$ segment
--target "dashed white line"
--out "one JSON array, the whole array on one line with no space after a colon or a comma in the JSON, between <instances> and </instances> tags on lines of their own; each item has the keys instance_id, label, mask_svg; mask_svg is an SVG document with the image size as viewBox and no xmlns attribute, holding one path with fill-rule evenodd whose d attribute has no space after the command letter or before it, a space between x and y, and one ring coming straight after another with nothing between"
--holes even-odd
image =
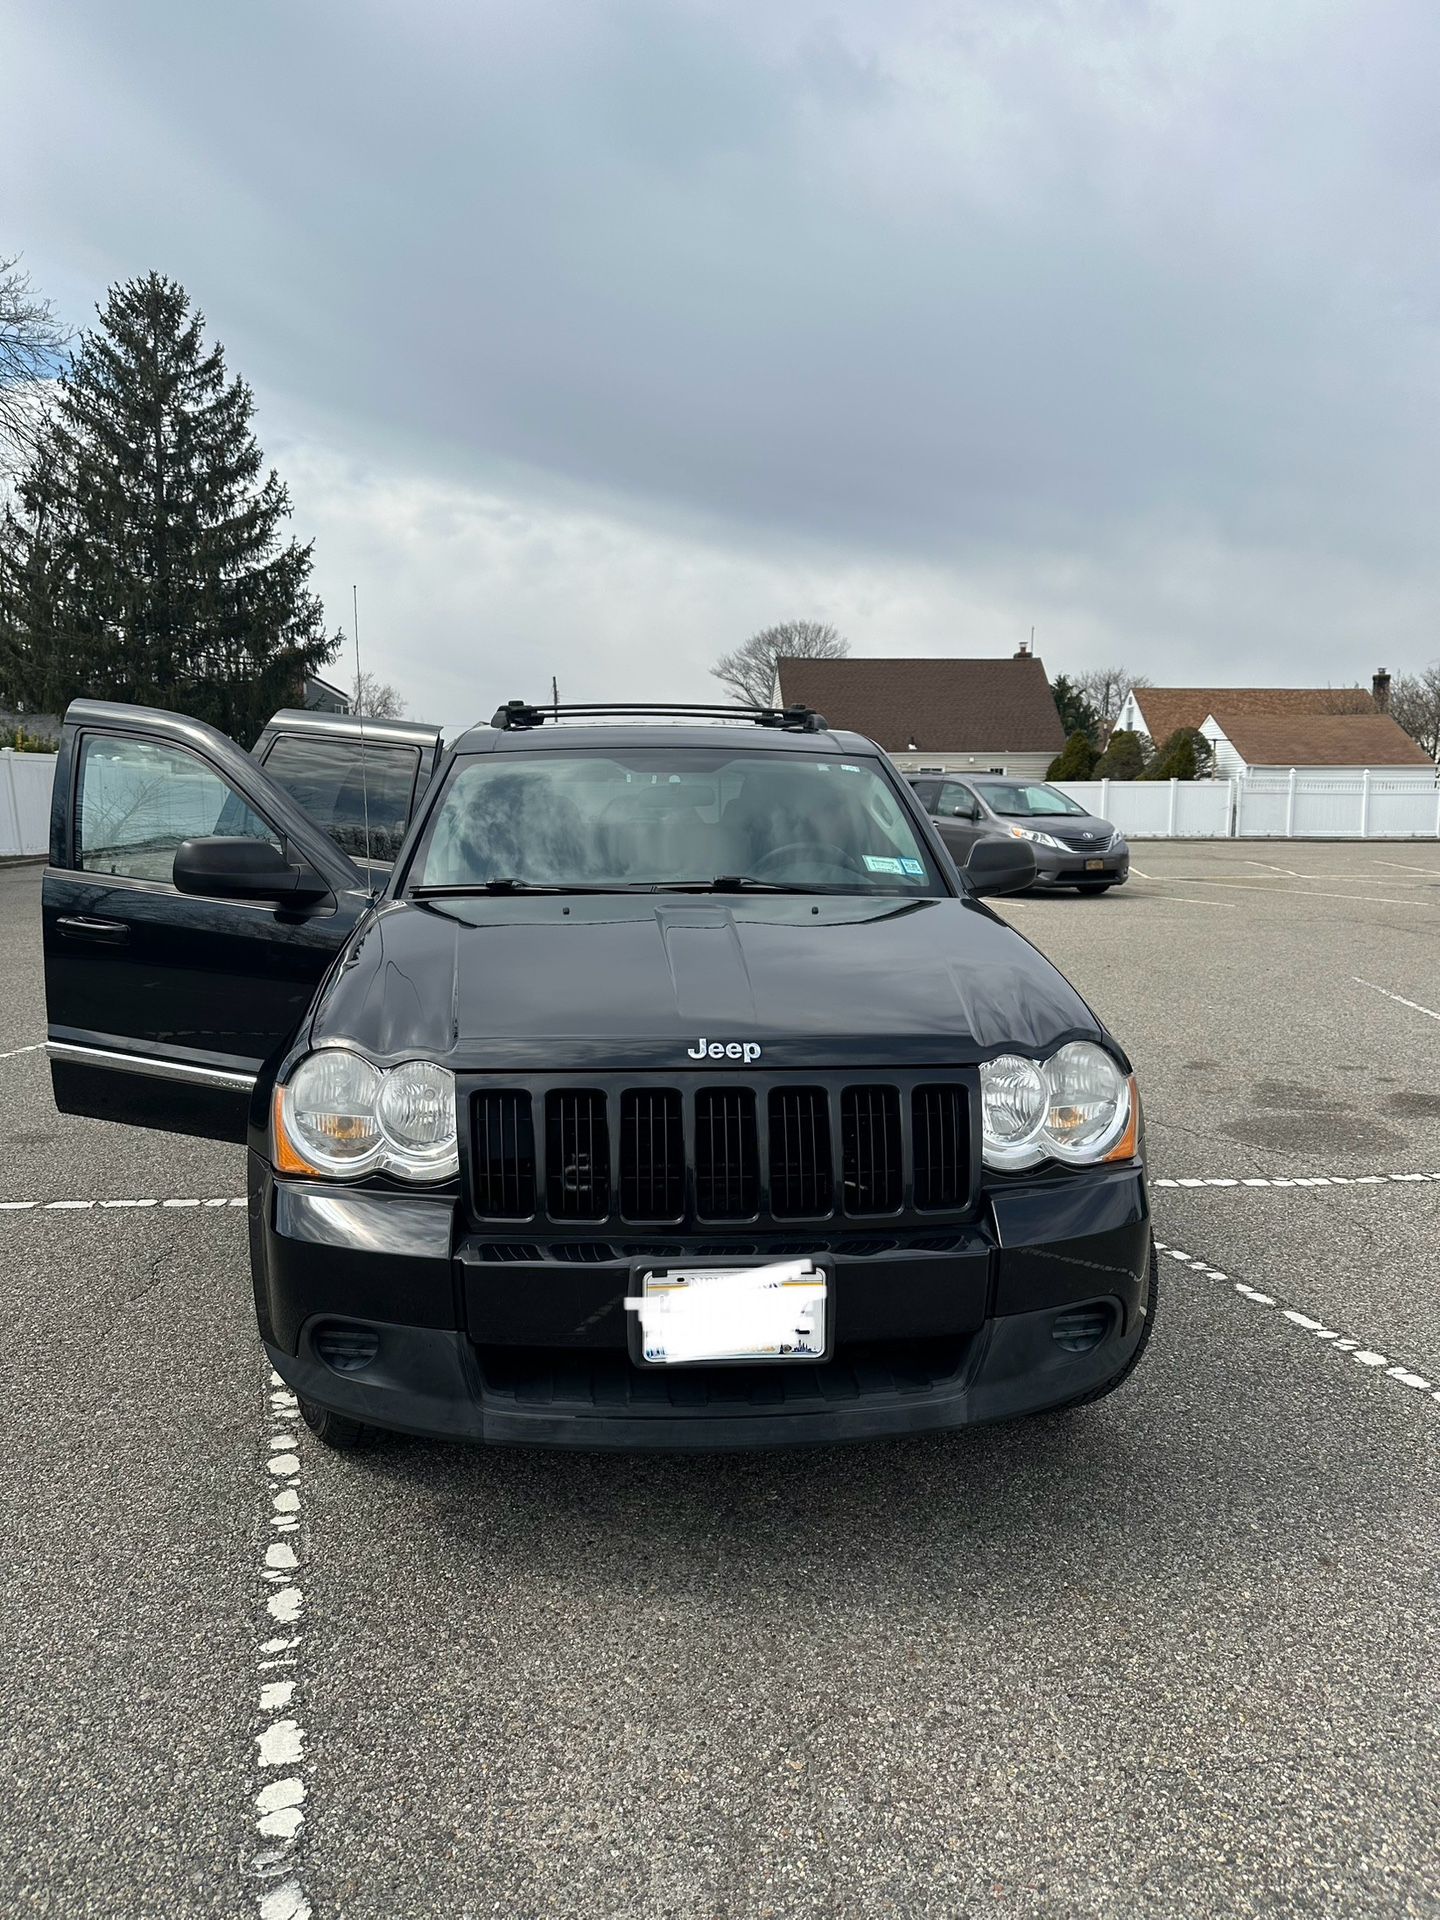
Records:
<instances>
[{"instance_id":1,"label":"dashed white line","mask_svg":"<svg viewBox=\"0 0 1440 1920\"><path fill-rule=\"evenodd\" d=\"M1357 976L1352 976L1354 982L1379 993L1394 1002L1434 1020L1440 1021L1440 1013Z\"/></svg>"},{"instance_id":2,"label":"dashed white line","mask_svg":"<svg viewBox=\"0 0 1440 1920\"><path fill-rule=\"evenodd\" d=\"M1251 1304L1268 1310L1278 1308L1282 1318L1310 1336L1329 1345L1361 1366L1384 1376L1413 1391L1427 1392L1435 1402L1440 1402L1440 1386L1430 1377L1404 1365L1319 1320L1281 1302L1276 1297L1245 1282L1235 1280L1206 1261L1156 1239L1156 1252L1164 1253L1172 1260L1209 1279L1229 1284L1237 1294Z\"/></svg>"},{"instance_id":3,"label":"dashed white line","mask_svg":"<svg viewBox=\"0 0 1440 1920\"><path fill-rule=\"evenodd\" d=\"M159 1207L170 1209L214 1209L243 1208L248 1204L245 1196L214 1197L62 1199L44 1201L36 1199L0 1201L0 1212L47 1211L78 1211L94 1209L142 1209Z\"/></svg>"},{"instance_id":4,"label":"dashed white line","mask_svg":"<svg viewBox=\"0 0 1440 1920\"><path fill-rule=\"evenodd\" d=\"M1174 1189L1217 1189L1236 1188L1265 1189L1310 1188L1440 1183L1440 1173L1420 1172L1397 1172L1385 1174L1369 1174L1361 1176L1321 1175L1280 1177L1239 1176L1181 1177L1153 1177L1149 1183L1153 1188Z\"/></svg>"},{"instance_id":5,"label":"dashed white line","mask_svg":"<svg viewBox=\"0 0 1440 1920\"><path fill-rule=\"evenodd\" d=\"M307 1785L306 1737L297 1696L303 1692L300 1665L304 1592L298 1581L302 1570L301 1550L297 1545L301 1514L300 1460L295 1448L299 1415L297 1399L275 1372L269 1374L267 1431L263 1469L270 1532L257 1573L265 1588L256 1670L267 1675L288 1668L288 1677L260 1679L258 1691L259 1732L255 1735L256 1779L253 1802L256 1830L264 1843L251 1862L262 1884L257 1903L258 1920L310 1920L313 1909L303 1886L301 1848Z\"/></svg>"}]
</instances>

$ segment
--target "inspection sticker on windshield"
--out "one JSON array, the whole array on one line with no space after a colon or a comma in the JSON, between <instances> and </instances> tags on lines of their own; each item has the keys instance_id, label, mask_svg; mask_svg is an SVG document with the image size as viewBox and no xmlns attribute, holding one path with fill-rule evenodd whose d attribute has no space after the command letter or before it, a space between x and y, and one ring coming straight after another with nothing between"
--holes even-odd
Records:
<instances>
[{"instance_id":1,"label":"inspection sticker on windshield","mask_svg":"<svg viewBox=\"0 0 1440 1920\"><path fill-rule=\"evenodd\" d=\"M922 861L908 857L880 856L867 854L862 856L866 869L873 873L901 874L906 876L923 877L925 871Z\"/></svg>"},{"instance_id":2,"label":"inspection sticker on windshield","mask_svg":"<svg viewBox=\"0 0 1440 1920\"><path fill-rule=\"evenodd\" d=\"M827 1274L807 1258L750 1268L674 1269L644 1273L641 1294L624 1298L625 1309L639 1318L639 1356L649 1366L728 1361L819 1361L826 1355Z\"/></svg>"}]
</instances>

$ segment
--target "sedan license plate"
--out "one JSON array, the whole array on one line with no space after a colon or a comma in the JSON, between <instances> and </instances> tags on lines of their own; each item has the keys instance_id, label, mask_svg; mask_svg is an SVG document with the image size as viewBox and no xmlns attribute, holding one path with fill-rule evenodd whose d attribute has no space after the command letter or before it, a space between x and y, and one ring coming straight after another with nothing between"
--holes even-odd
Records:
<instances>
[{"instance_id":1,"label":"sedan license plate","mask_svg":"<svg viewBox=\"0 0 1440 1920\"><path fill-rule=\"evenodd\" d=\"M1090 858L1085 861L1085 871L1103 871L1105 863L1103 859L1095 858Z\"/></svg>"},{"instance_id":2,"label":"sedan license plate","mask_svg":"<svg viewBox=\"0 0 1440 1920\"><path fill-rule=\"evenodd\" d=\"M624 1302L631 1321L631 1352L638 1363L650 1366L771 1362L816 1362L827 1357L829 1291L827 1273L813 1261L805 1258L758 1266L710 1268L672 1268L638 1272L640 1290Z\"/></svg>"}]
</instances>

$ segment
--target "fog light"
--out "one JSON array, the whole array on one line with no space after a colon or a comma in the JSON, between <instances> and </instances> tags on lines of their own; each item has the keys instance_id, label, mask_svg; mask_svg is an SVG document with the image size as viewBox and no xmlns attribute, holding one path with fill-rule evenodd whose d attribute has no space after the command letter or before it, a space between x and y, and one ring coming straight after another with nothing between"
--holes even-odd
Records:
<instances>
[{"instance_id":1,"label":"fog light","mask_svg":"<svg viewBox=\"0 0 1440 1920\"><path fill-rule=\"evenodd\" d=\"M1091 1351L1107 1337L1113 1321L1112 1309L1106 1303L1091 1303L1056 1314L1051 1325L1051 1338L1067 1352L1079 1354Z\"/></svg>"},{"instance_id":2,"label":"fog light","mask_svg":"<svg viewBox=\"0 0 1440 1920\"><path fill-rule=\"evenodd\" d=\"M357 1373L371 1364L378 1354L379 1338L373 1329L353 1323L334 1322L323 1325L313 1335L313 1346L320 1359L335 1372L342 1374Z\"/></svg>"}]
</instances>

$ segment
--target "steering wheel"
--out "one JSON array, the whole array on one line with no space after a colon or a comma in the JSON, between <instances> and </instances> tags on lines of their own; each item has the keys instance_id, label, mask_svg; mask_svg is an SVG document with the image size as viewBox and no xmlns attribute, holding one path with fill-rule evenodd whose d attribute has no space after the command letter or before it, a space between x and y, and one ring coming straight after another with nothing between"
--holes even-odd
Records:
<instances>
[{"instance_id":1,"label":"steering wheel","mask_svg":"<svg viewBox=\"0 0 1440 1920\"><path fill-rule=\"evenodd\" d=\"M765 868L785 860L787 856L797 856L824 864L837 866L846 871L861 875L864 870L844 849L835 843L817 842L792 842L770 849L754 863L756 878L762 877ZM821 855L834 857L822 862Z\"/></svg>"}]
</instances>

